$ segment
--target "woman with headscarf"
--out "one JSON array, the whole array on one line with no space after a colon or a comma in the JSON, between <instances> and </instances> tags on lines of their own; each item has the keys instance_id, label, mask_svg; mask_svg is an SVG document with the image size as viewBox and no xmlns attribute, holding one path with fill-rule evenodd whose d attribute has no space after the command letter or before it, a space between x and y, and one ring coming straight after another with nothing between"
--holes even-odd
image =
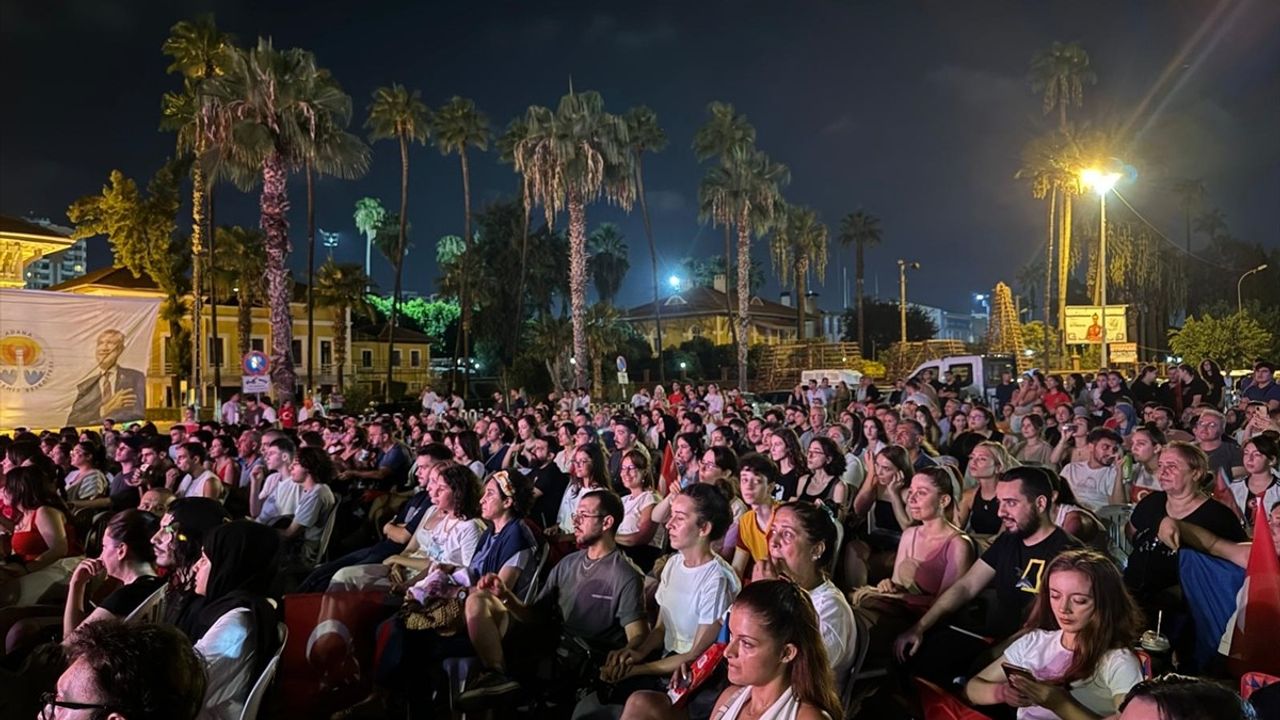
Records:
<instances>
[{"instance_id":1,"label":"woman with headscarf","mask_svg":"<svg viewBox=\"0 0 1280 720\"><path fill-rule=\"evenodd\" d=\"M195 648L205 661L208 681L201 719L239 718L250 691L279 644L278 617L275 608L267 601L267 593L276 573L279 535L274 529L248 520L222 524L208 533L200 559L195 564L195 593L203 598L203 605L192 629Z\"/></svg>"}]
</instances>

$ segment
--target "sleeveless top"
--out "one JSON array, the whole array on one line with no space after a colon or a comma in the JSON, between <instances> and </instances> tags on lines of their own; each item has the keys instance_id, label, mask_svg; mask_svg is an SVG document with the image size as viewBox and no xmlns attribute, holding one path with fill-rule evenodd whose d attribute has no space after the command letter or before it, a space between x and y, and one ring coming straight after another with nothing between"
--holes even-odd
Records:
<instances>
[{"instance_id":1,"label":"sleeveless top","mask_svg":"<svg viewBox=\"0 0 1280 720\"><path fill-rule=\"evenodd\" d=\"M920 593L936 597L941 593L943 582L949 562L949 557L947 551L951 543L960 538L960 533L947 538L929 557L922 560L914 561L916 567L913 576L913 584ZM911 554L914 555L914 546L920 532L913 532Z\"/></svg>"},{"instance_id":2,"label":"sleeveless top","mask_svg":"<svg viewBox=\"0 0 1280 720\"><path fill-rule=\"evenodd\" d=\"M999 505L998 498L987 500L982 499L980 486L975 492L973 503L969 518L969 529L976 534L985 535L995 535L1001 530L1002 523L997 514Z\"/></svg>"}]
</instances>

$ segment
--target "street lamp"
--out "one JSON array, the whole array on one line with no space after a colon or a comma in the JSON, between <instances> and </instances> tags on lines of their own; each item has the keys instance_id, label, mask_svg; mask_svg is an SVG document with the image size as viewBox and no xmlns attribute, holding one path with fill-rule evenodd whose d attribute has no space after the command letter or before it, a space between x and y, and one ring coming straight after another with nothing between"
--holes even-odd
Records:
<instances>
[{"instance_id":1,"label":"street lamp","mask_svg":"<svg viewBox=\"0 0 1280 720\"><path fill-rule=\"evenodd\" d=\"M1106 226L1106 196L1120 178L1120 173L1103 171L1091 168L1081 171L1081 179L1084 184L1098 193L1100 202L1100 236L1099 273L1101 309L1100 314L1101 331L1100 362L1102 366L1108 365L1108 338L1106 313L1107 309L1107 272L1106 249L1107 245Z\"/></svg>"},{"instance_id":2,"label":"street lamp","mask_svg":"<svg viewBox=\"0 0 1280 720\"><path fill-rule=\"evenodd\" d=\"M673 274L669 276L668 281L669 284L673 290L679 292L681 285L681 278L677 275Z\"/></svg>"},{"instance_id":3,"label":"street lamp","mask_svg":"<svg viewBox=\"0 0 1280 720\"><path fill-rule=\"evenodd\" d=\"M901 341L904 345L907 341L906 278L906 269L918 270L921 266L919 262L909 261L899 259L897 262L899 269L900 291L900 329Z\"/></svg>"},{"instance_id":4,"label":"street lamp","mask_svg":"<svg viewBox=\"0 0 1280 720\"><path fill-rule=\"evenodd\" d=\"M1238 281L1237 288L1238 314L1242 313L1242 300L1241 291L1243 279L1250 275L1264 270L1268 268L1268 264L1264 263L1242 274Z\"/></svg>"}]
</instances>

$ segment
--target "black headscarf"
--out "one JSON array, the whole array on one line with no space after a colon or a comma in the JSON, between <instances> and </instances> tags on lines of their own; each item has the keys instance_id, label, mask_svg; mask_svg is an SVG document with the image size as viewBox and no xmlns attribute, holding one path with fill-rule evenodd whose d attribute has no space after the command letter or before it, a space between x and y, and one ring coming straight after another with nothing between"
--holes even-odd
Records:
<instances>
[{"instance_id":1,"label":"black headscarf","mask_svg":"<svg viewBox=\"0 0 1280 720\"><path fill-rule=\"evenodd\" d=\"M191 497L175 500L167 510L181 537L177 538L177 559L181 566L170 569L170 591L165 597L165 621L183 630L194 641L193 629L199 617L204 600L195 594L189 582L190 568L200 557L206 535L213 529L229 521L230 517L222 504L212 498Z\"/></svg>"},{"instance_id":2,"label":"black headscarf","mask_svg":"<svg viewBox=\"0 0 1280 720\"><path fill-rule=\"evenodd\" d=\"M246 608L253 614L256 655L255 673L260 673L278 646L277 612L267 600L269 590L275 578L278 565L279 536L276 530L247 519L221 525L209 532L204 541L204 552L210 562L210 572L202 610L190 636L197 642L219 618L236 609Z\"/></svg>"}]
</instances>

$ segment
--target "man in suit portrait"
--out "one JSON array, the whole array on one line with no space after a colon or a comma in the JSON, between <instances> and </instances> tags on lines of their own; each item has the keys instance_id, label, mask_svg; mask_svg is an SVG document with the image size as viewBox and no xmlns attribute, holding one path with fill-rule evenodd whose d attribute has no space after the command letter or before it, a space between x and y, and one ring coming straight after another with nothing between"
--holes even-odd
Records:
<instances>
[{"instance_id":1,"label":"man in suit portrait","mask_svg":"<svg viewBox=\"0 0 1280 720\"><path fill-rule=\"evenodd\" d=\"M94 425L108 416L119 422L144 419L145 375L141 371L119 367L118 362L125 346L123 333L115 329L107 329L98 334L95 353L98 364L90 376L77 386L77 395L66 423L71 426Z\"/></svg>"}]
</instances>

